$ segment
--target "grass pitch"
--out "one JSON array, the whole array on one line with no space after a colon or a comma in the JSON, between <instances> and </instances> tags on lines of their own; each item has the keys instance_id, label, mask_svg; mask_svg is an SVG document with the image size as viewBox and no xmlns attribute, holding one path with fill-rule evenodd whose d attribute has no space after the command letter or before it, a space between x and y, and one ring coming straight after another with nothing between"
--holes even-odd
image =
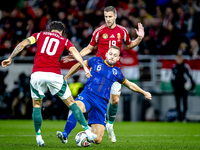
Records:
<instances>
[{"instance_id":1,"label":"grass pitch","mask_svg":"<svg viewBox=\"0 0 200 150\"><path fill-rule=\"evenodd\" d=\"M69 137L67 144L62 144L59 139L55 136L57 130L63 131L65 125L65 121L54 121L44 120L43 122L41 131L42 131L43 140L45 141L45 147L38 147L35 138L35 133L33 124L32 120L0 120L0 149L5 150L15 149L16 150L29 149L27 150L40 149L50 149L54 150L61 149L65 150L68 149L84 149L107 150L118 150L127 149L148 150L171 149L175 150L184 149L200 149L200 123L177 123L155 122L115 122L114 126L115 132L117 138L117 142L113 144L108 138L106 130L103 140L101 144L97 145L93 144L89 147L86 148L82 147L78 147L75 142L75 136L78 132L83 130L79 124L77 124L76 128L72 131Z\"/></svg>"}]
</instances>

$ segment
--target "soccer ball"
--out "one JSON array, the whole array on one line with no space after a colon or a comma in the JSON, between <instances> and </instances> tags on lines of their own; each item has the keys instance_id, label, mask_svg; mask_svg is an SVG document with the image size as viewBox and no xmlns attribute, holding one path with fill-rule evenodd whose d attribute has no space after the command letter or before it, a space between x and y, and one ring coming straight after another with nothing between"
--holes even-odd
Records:
<instances>
[{"instance_id":1,"label":"soccer ball","mask_svg":"<svg viewBox=\"0 0 200 150\"><path fill-rule=\"evenodd\" d=\"M91 145L90 141L89 143L87 139L87 133L86 135L85 131L82 131L80 132L75 136L75 140L76 144L80 147L87 147Z\"/></svg>"}]
</instances>

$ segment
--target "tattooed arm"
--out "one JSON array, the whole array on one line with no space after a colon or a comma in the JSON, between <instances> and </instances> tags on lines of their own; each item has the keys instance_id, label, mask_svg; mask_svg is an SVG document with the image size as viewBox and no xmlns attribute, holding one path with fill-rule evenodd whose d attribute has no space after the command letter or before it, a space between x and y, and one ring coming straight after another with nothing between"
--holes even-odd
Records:
<instances>
[{"instance_id":1,"label":"tattooed arm","mask_svg":"<svg viewBox=\"0 0 200 150\"><path fill-rule=\"evenodd\" d=\"M5 67L11 64L13 58L27 46L32 44L31 43L31 42L29 38L28 38L24 40L17 45L10 56L9 57L8 59L2 61L1 63L2 67Z\"/></svg>"}]
</instances>

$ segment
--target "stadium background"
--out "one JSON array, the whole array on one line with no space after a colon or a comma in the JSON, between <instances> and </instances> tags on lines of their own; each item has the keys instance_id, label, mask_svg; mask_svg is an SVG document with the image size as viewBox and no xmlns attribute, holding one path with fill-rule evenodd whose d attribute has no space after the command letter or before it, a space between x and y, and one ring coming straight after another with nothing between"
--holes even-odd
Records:
<instances>
[{"instance_id":1,"label":"stadium background","mask_svg":"<svg viewBox=\"0 0 200 150\"><path fill-rule=\"evenodd\" d=\"M111 5L116 7L118 14L117 23L125 27L129 32L131 39L134 40L137 36L134 29L137 28L137 23L141 22L145 29L145 36L141 43L131 51L127 51L124 45L121 53L124 74L128 79L135 82L144 89L152 93L153 99L151 102L144 100L143 96L139 94L130 92L127 88L123 87L116 121L128 120L135 121L168 121L169 117L168 110L175 108L175 102L170 83L170 68L173 63L177 53L184 55L184 59L188 62L192 70L191 72L195 80L196 86L195 90L190 92L188 100L188 108L187 117L188 121L200 121L200 112L199 108L200 104L199 98L200 72L199 50L200 32L199 26L200 24L200 2L197 0L150 0L87 0L22 0L14 1L8 0L0 4L0 60L7 58L17 44L21 41L35 32L44 31L48 31L48 24L54 20L61 20L66 26L65 37L70 39L75 46L79 51L90 42L92 32L99 26L104 24L103 11L104 7ZM8 67L4 69L0 66L0 119L31 119L32 107L29 88L29 79L33 63L36 46L27 47L27 48L15 58L14 63ZM62 102L58 97L50 95L47 90L47 96L44 100L43 108L43 118L56 120L61 119L66 119L66 108ZM63 64L61 59L62 74L65 75L74 62L67 64ZM82 71L75 74L80 77L79 81L84 84L86 80ZM97 51L93 51L91 55L83 58L86 59L94 55ZM74 83L73 77L67 82Z\"/></svg>"}]
</instances>

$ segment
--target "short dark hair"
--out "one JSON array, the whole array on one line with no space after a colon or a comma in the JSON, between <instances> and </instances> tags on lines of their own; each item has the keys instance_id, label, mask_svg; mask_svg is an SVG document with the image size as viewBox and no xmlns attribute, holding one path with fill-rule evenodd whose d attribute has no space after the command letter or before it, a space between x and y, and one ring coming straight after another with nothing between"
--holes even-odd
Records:
<instances>
[{"instance_id":1,"label":"short dark hair","mask_svg":"<svg viewBox=\"0 0 200 150\"><path fill-rule=\"evenodd\" d=\"M64 31L65 29L65 25L60 21L52 21L50 24L50 31L54 30L58 30L60 33L60 31Z\"/></svg>"},{"instance_id":2,"label":"short dark hair","mask_svg":"<svg viewBox=\"0 0 200 150\"><path fill-rule=\"evenodd\" d=\"M117 46L112 46L108 49L110 50L112 48L117 49L120 53L120 48Z\"/></svg>"},{"instance_id":3,"label":"short dark hair","mask_svg":"<svg viewBox=\"0 0 200 150\"><path fill-rule=\"evenodd\" d=\"M104 11L109 12L110 11L114 13L115 14L117 14L117 12L115 8L116 7L111 6L107 6L104 10Z\"/></svg>"}]
</instances>

